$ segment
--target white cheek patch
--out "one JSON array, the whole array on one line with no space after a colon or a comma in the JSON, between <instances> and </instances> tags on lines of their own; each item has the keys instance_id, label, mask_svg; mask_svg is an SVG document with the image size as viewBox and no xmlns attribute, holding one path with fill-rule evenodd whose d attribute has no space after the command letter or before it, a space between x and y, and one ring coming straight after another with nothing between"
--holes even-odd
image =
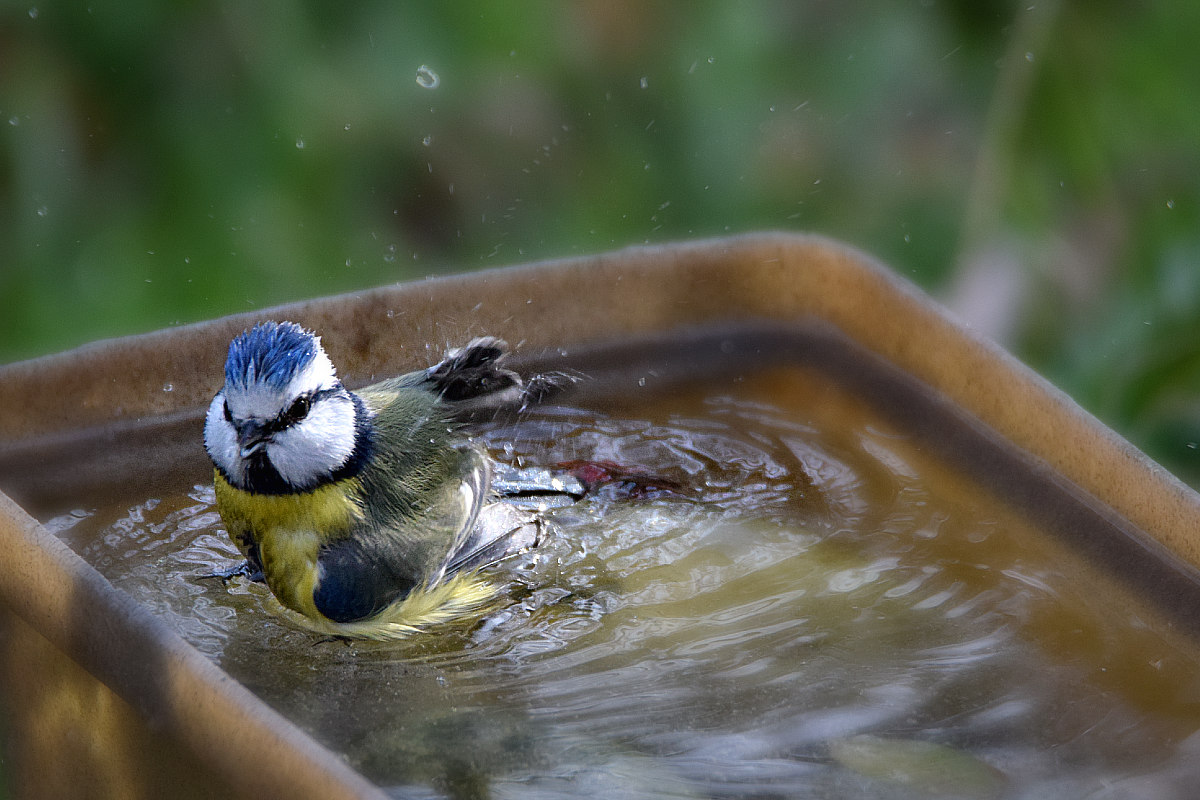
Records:
<instances>
[{"instance_id":1,"label":"white cheek patch","mask_svg":"<svg viewBox=\"0 0 1200 800\"><path fill-rule=\"evenodd\" d=\"M326 397L318 401L305 419L276 434L267 446L267 456L284 480L295 486L311 485L335 471L349 460L355 446L355 406L349 394L339 394Z\"/></svg>"},{"instance_id":2,"label":"white cheek patch","mask_svg":"<svg viewBox=\"0 0 1200 800\"><path fill-rule=\"evenodd\" d=\"M235 481L241 479L242 467L236 433L232 425L224 416L225 402L224 392L220 392L215 396L207 412L204 431L204 442L206 450L213 462Z\"/></svg>"}]
</instances>

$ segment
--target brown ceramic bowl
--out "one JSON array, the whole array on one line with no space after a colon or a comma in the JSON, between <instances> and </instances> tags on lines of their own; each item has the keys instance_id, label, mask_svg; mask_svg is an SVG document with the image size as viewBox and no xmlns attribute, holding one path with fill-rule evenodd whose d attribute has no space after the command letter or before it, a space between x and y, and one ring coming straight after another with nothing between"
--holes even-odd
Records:
<instances>
[{"instance_id":1,"label":"brown ceramic bowl","mask_svg":"<svg viewBox=\"0 0 1200 800\"><path fill-rule=\"evenodd\" d=\"M931 450L1015 506L1188 629L1195 630L1196 568L1200 563L1200 497L998 347L978 337L913 288L859 252L820 237L765 234L647 248L385 287L95 344L68 353L0 367L0 526L0 662L8 711L8 773L18 797L66 796L91 783L122 797L199 796L375 797L377 789L245 690L77 557L35 520L132 489L149 493L204 481L208 467L200 442L202 412L221 381L220 367L229 338L261 318L288 318L317 330L346 381L356 385L430 363L444 348L485 332L507 338L530 364L584 364L619 383L625 355L653 348L684 371L719 366L722 346L823 368L915 434Z\"/></svg>"}]
</instances>

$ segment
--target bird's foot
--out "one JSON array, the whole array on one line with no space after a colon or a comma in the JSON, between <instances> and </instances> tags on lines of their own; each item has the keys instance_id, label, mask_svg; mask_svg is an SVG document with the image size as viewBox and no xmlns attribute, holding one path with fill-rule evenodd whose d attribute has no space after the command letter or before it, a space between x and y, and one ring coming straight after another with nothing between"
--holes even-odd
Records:
<instances>
[{"instance_id":1,"label":"bird's foot","mask_svg":"<svg viewBox=\"0 0 1200 800\"><path fill-rule=\"evenodd\" d=\"M246 560L234 566L221 570L215 570L209 573L200 576L201 579L219 579L226 582L235 577L244 577L249 580L255 582L264 582L265 579L261 570L253 568L248 560Z\"/></svg>"}]
</instances>

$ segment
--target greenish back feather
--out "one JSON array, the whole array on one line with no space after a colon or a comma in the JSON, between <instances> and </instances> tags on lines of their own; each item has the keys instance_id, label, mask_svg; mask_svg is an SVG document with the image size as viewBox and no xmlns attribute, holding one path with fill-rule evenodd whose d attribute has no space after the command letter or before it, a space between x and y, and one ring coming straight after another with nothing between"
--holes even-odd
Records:
<instances>
[{"instance_id":1,"label":"greenish back feather","mask_svg":"<svg viewBox=\"0 0 1200 800\"><path fill-rule=\"evenodd\" d=\"M485 498L490 478L488 462L476 449L460 441L448 416L435 396L425 388L400 384L399 379L364 390L360 396L375 415L373 420L375 441L373 458L360 477L363 483L366 516L351 535L371 543L381 558L396 566L402 564L418 583L436 581L459 543L464 539Z\"/></svg>"}]
</instances>

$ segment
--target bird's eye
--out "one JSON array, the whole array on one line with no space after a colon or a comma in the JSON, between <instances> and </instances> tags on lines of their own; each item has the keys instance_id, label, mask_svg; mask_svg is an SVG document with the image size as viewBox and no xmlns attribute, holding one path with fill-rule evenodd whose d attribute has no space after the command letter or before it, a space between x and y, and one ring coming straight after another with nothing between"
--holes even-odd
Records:
<instances>
[{"instance_id":1,"label":"bird's eye","mask_svg":"<svg viewBox=\"0 0 1200 800\"><path fill-rule=\"evenodd\" d=\"M232 423L233 419L232 413L229 406L227 401L223 403L223 409L224 417L227 421Z\"/></svg>"},{"instance_id":2,"label":"bird's eye","mask_svg":"<svg viewBox=\"0 0 1200 800\"><path fill-rule=\"evenodd\" d=\"M309 412L311 407L311 398L307 395L301 395L295 399L286 412L286 416L289 423L297 422L305 418Z\"/></svg>"}]
</instances>

